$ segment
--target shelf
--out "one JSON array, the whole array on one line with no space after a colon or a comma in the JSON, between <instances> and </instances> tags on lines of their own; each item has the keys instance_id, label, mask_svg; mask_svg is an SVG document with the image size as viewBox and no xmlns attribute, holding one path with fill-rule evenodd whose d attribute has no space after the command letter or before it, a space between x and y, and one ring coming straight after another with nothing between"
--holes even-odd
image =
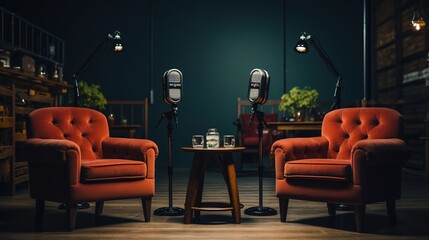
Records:
<instances>
[{"instance_id":1,"label":"shelf","mask_svg":"<svg viewBox=\"0 0 429 240\"><path fill-rule=\"evenodd\" d=\"M17 106L15 109L15 114L18 114L27 115L34 110L34 108L22 107Z\"/></svg>"},{"instance_id":2,"label":"shelf","mask_svg":"<svg viewBox=\"0 0 429 240\"><path fill-rule=\"evenodd\" d=\"M21 183L26 182L30 179L29 178L28 174L23 174L23 175L15 177L14 181L15 185Z\"/></svg>"},{"instance_id":3,"label":"shelf","mask_svg":"<svg viewBox=\"0 0 429 240\"><path fill-rule=\"evenodd\" d=\"M10 96L13 96L14 92L13 94L13 90L3 87L0 87L0 95L8 96L12 97Z\"/></svg>"},{"instance_id":4,"label":"shelf","mask_svg":"<svg viewBox=\"0 0 429 240\"><path fill-rule=\"evenodd\" d=\"M57 80L48 79L44 78L41 78L34 76L34 73L26 73L20 70L12 69L10 68L0 67L0 78L5 78L9 80L10 81L25 85L32 85L37 84L46 86L51 87L57 89L68 88L72 89L72 86L67 84L67 82L61 82Z\"/></svg>"},{"instance_id":5,"label":"shelf","mask_svg":"<svg viewBox=\"0 0 429 240\"><path fill-rule=\"evenodd\" d=\"M0 160L8 158L8 157L12 157L13 155L13 146L0 146Z\"/></svg>"},{"instance_id":6,"label":"shelf","mask_svg":"<svg viewBox=\"0 0 429 240\"><path fill-rule=\"evenodd\" d=\"M0 128L10 128L14 127L15 122L15 118L13 117L0 117Z\"/></svg>"},{"instance_id":7,"label":"shelf","mask_svg":"<svg viewBox=\"0 0 429 240\"><path fill-rule=\"evenodd\" d=\"M18 142L22 142L27 140L27 138L26 134L22 133L15 133L15 141Z\"/></svg>"}]
</instances>

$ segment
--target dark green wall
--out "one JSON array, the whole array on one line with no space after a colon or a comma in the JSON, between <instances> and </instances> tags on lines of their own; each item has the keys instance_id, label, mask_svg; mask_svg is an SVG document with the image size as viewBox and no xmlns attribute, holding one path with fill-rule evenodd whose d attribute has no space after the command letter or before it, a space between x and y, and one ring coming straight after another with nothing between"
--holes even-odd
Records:
<instances>
[{"instance_id":1,"label":"dark green wall","mask_svg":"<svg viewBox=\"0 0 429 240\"><path fill-rule=\"evenodd\" d=\"M335 80L313 48L308 55L298 55L292 51L301 31L305 31L315 35L344 77L343 98L347 103L363 98L362 65L362 3L358 1L326 0L322 1L281 0L222 0L210 1L188 0L153 0L153 75L154 103L149 110L150 121L149 126L150 138L157 142L161 151L157 166L164 166L167 161L167 134L165 121L155 130L155 125L162 113L171 109L162 100L161 75L169 68L179 68L184 74L184 97L179 103L179 128L173 130L173 162L176 167L190 167L191 155L180 150L181 146L189 145L192 134L205 133L208 128L217 127L222 135L236 132L232 124L236 116L237 96L246 99L249 74L253 68L267 69L271 76L270 99L278 99L282 94L285 81L287 90L294 86L309 86L319 90L321 100L331 101L335 84ZM53 0L39 1L4 1L3 6L64 39L66 44L66 56L65 71L67 80L71 81L71 75L104 37L106 33L117 29L121 31L126 45L126 51L118 55L109 52L106 46L81 75L81 80L100 84L108 99L138 100L149 96L150 80L150 3L146 1L75 1L63 4Z\"/></svg>"}]
</instances>

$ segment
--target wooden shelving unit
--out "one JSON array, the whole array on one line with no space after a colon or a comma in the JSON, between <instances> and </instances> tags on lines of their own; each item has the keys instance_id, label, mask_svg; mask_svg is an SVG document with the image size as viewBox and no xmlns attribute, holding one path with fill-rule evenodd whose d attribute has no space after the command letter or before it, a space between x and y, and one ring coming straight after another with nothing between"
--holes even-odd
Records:
<instances>
[{"instance_id":1,"label":"wooden shelving unit","mask_svg":"<svg viewBox=\"0 0 429 240\"><path fill-rule=\"evenodd\" d=\"M14 93L12 89L0 86L0 182L11 182L14 178L14 172L13 172L15 160L14 157L14 144L15 142L13 137L15 123L15 119L13 113Z\"/></svg>"},{"instance_id":2,"label":"wooden shelving unit","mask_svg":"<svg viewBox=\"0 0 429 240\"><path fill-rule=\"evenodd\" d=\"M405 121L404 128L404 138L409 148L409 159L407 163L408 167L414 168L420 170L424 170L424 142L419 138L429 135L427 124L428 115L427 86L429 82L428 53L428 29L417 32L412 30L411 21L414 10L419 8L427 12L429 4L426 0L379 0L372 2L372 18L374 24L372 28L374 65L373 66L373 78L374 99L378 105L385 106L397 109L403 116Z\"/></svg>"},{"instance_id":3,"label":"wooden shelving unit","mask_svg":"<svg viewBox=\"0 0 429 240\"><path fill-rule=\"evenodd\" d=\"M26 133L26 119L29 113L35 109L43 107L61 105L60 95L67 92L71 87L62 81L63 77L62 71L64 66L64 41L51 33L5 9L0 7L1 18L0 23L0 141L0 193L7 192L13 195L17 184L28 181L28 165L22 150L24 142L27 138Z\"/></svg>"},{"instance_id":4,"label":"wooden shelving unit","mask_svg":"<svg viewBox=\"0 0 429 240\"><path fill-rule=\"evenodd\" d=\"M0 185L2 189L8 189L6 192L13 195L17 184L28 181L28 165L22 151L23 143L27 139L26 132L26 118L30 112L37 108L51 106L58 106L60 103L59 99L61 94L66 92L72 87L65 83L53 80L35 77L34 74L25 73L19 70L13 70L9 68L0 67L0 134L1 138L0 153Z\"/></svg>"}]
</instances>

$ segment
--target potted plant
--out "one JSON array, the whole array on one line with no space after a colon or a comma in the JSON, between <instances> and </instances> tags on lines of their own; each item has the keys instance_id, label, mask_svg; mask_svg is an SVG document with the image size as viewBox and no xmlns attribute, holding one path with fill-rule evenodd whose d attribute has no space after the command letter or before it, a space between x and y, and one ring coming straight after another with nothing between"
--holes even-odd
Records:
<instances>
[{"instance_id":1,"label":"potted plant","mask_svg":"<svg viewBox=\"0 0 429 240\"><path fill-rule=\"evenodd\" d=\"M98 110L104 110L107 103L107 101L102 92L101 89L100 85L94 84L88 84L87 82L81 81L78 84L80 96L79 95L78 102L79 106L84 107L90 108ZM69 100L69 104L72 103L73 97L69 96L68 98Z\"/></svg>"},{"instance_id":2,"label":"potted plant","mask_svg":"<svg viewBox=\"0 0 429 240\"><path fill-rule=\"evenodd\" d=\"M317 107L317 102L318 94L317 90L307 87L301 88L297 86L292 88L289 92L282 95L281 97L281 101L278 107L280 111L288 111L298 122L304 117L309 120L310 114L315 107Z\"/></svg>"}]
</instances>

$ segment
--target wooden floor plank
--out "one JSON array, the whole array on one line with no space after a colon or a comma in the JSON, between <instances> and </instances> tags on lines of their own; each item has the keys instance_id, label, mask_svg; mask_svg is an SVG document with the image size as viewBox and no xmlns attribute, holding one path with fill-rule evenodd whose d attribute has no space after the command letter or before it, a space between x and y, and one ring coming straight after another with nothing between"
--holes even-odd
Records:
<instances>
[{"instance_id":1,"label":"wooden floor plank","mask_svg":"<svg viewBox=\"0 0 429 240\"><path fill-rule=\"evenodd\" d=\"M19 188L15 196L0 196L0 239L45 239L49 240L66 239L224 239L349 239L429 239L429 186L422 175L410 174L404 170L402 199L397 202L398 224L390 227L384 203L371 204L367 206L366 215L366 226L368 233L356 233L354 227L354 216L352 212L338 212L334 219L330 218L327 211L326 204L306 201L290 200L287 223L280 223L279 215L262 217L245 215L244 209L258 205L258 179L256 172L239 174L237 178L240 200L243 205L241 224L232 224L231 211L219 212L202 212L200 220L189 225L183 224L183 216L152 216L149 223L145 222L142 213L140 199L133 199L106 201L100 221L96 224L94 220L94 212L95 204L91 202L91 208L77 212L76 231L68 232L65 211L57 210L58 203L47 202L45 207L44 232L35 232L33 223L34 215L34 202L29 196L28 188ZM203 196L203 200L214 202L228 201L227 189L219 171L208 171L206 175ZM184 207L189 169L174 169L173 194L173 205L177 207ZM164 169L158 169L156 177L156 195L152 201L152 210L162 207L166 207L168 203L168 196L167 177ZM274 176L267 173L264 179L264 206L272 207L278 211L278 201L275 195Z\"/></svg>"}]
</instances>

